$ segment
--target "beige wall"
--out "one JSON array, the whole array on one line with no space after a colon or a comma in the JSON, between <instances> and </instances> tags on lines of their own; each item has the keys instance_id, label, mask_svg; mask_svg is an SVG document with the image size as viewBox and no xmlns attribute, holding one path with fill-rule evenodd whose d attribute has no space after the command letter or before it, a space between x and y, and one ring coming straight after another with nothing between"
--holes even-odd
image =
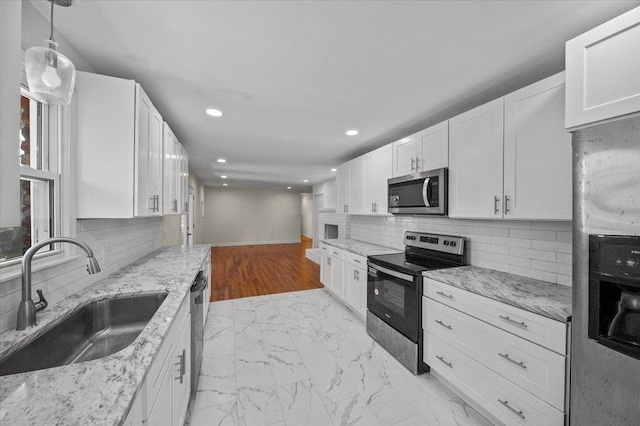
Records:
<instances>
[{"instance_id":1,"label":"beige wall","mask_svg":"<svg viewBox=\"0 0 640 426\"><path fill-rule=\"evenodd\" d=\"M235 245L281 243L300 243L301 229L301 203L300 194L288 191L260 189L205 187L205 243L215 245Z\"/></svg>"},{"instance_id":2,"label":"beige wall","mask_svg":"<svg viewBox=\"0 0 640 426\"><path fill-rule=\"evenodd\" d=\"M309 238L313 238L313 193L301 193L301 232L302 236Z\"/></svg>"}]
</instances>

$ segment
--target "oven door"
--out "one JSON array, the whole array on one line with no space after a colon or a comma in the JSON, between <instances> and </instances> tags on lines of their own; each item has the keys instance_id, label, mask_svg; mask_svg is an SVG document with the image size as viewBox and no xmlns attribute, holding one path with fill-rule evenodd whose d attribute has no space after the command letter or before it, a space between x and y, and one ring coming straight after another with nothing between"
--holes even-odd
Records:
<instances>
[{"instance_id":1,"label":"oven door","mask_svg":"<svg viewBox=\"0 0 640 426\"><path fill-rule=\"evenodd\" d=\"M368 267L367 290L367 307L369 311L401 333L413 342L418 342L420 331L420 311L419 296L422 291L421 286L422 278L401 273L369 262Z\"/></svg>"}]
</instances>

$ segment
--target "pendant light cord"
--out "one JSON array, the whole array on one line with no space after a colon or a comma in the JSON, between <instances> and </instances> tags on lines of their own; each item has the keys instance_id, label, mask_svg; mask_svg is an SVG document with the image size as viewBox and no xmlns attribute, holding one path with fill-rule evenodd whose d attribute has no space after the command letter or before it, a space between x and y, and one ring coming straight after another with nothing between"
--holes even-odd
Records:
<instances>
[{"instance_id":1,"label":"pendant light cord","mask_svg":"<svg viewBox=\"0 0 640 426\"><path fill-rule=\"evenodd\" d=\"M54 26L53 22L54 6L54 2L53 0L49 0L51 3L51 8L50 19L51 29L50 38L48 38L52 41L56 41L54 39Z\"/></svg>"}]
</instances>

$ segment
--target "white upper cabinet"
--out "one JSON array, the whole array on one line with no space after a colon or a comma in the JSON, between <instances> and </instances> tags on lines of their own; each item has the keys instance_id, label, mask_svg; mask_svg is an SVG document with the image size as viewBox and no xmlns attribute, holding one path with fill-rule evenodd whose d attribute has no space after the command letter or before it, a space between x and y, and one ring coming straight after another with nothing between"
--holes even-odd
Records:
<instances>
[{"instance_id":1,"label":"white upper cabinet","mask_svg":"<svg viewBox=\"0 0 640 426\"><path fill-rule=\"evenodd\" d=\"M162 205L162 118L140 85L134 81L78 71L76 82L78 97L78 115L77 138L78 142L77 181L77 218L125 218L161 215Z\"/></svg>"},{"instance_id":2,"label":"white upper cabinet","mask_svg":"<svg viewBox=\"0 0 640 426\"><path fill-rule=\"evenodd\" d=\"M167 123L165 121L163 130L163 215L179 214L179 202L178 198L180 177L180 145L177 139Z\"/></svg>"},{"instance_id":3,"label":"white upper cabinet","mask_svg":"<svg viewBox=\"0 0 640 426\"><path fill-rule=\"evenodd\" d=\"M392 177L392 145L388 144L363 156L364 168L364 202L363 213L368 214L388 214L388 197L387 193L388 183L388 179Z\"/></svg>"},{"instance_id":4,"label":"white upper cabinet","mask_svg":"<svg viewBox=\"0 0 640 426\"><path fill-rule=\"evenodd\" d=\"M571 186L572 164L570 135L565 131L562 118L564 109L564 73L560 73L451 119L450 124L449 216L459 218L485 218L571 220Z\"/></svg>"},{"instance_id":5,"label":"white upper cabinet","mask_svg":"<svg viewBox=\"0 0 640 426\"><path fill-rule=\"evenodd\" d=\"M439 168L448 167L449 159L448 147L449 141L449 125L448 121L444 121L393 143L392 177L396 177Z\"/></svg>"},{"instance_id":6,"label":"white upper cabinet","mask_svg":"<svg viewBox=\"0 0 640 426\"><path fill-rule=\"evenodd\" d=\"M492 218L497 216L501 217L502 207L503 137L503 99L501 98L450 119L449 162L449 216L467 218Z\"/></svg>"},{"instance_id":7,"label":"white upper cabinet","mask_svg":"<svg viewBox=\"0 0 640 426\"><path fill-rule=\"evenodd\" d=\"M416 134L417 146L417 158L416 163L417 171L419 172L448 167L449 163L449 123L448 120L435 125L421 131Z\"/></svg>"},{"instance_id":8,"label":"white upper cabinet","mask_svg":"<svg viewBox=\"0 0 640 426\"><path fill-rule=\"evenodd\" d=\"M179 213L184 214L188 214L188 180L189 176L188 165L188 154L186 150L182 144L178 144L179 152L179 156L178 160L179 166L178 193L178 207Z\"/></svg>"},{"instance_id":9,"label":"white upper cabinet","mask_svg":"<svg viewBox=\"0 0 640 426\"><path fill-rule=\"evenodd\" d=\"M573 130L578 128L630 114L640 112L640 6L603 24L571 40L566 43L566 128Z\"/></svg>"},{"instance_id":10,"label":"white upper cabinet","mask_svg":"<svg viewBox=\"0 0 640 426\"><path fill-rule=\"evenodd\" d=\"M565 92L563 72L505 96L504 172L504 218L570 220L572 216L572 168L571 135L565 130L563 117Z\"/></svg>"},{"instance_id":11,"label":"white upper cabinet","mask_svg":"<svg viewBox=\"0 0 640 426\"><path fill-rule=\"evenodd\" d=\"M347 213L349 200L349 162L341 164L337 167L336 174L336 213Z\"/></svg>"},{"instance_id":12,"label":"white upper cabinet","mask_svg":"<svg viewBox=\"0 0 640 426\"><path fill-rule=\"evenodd\" d=\"M364 156L349 161L349 193L347 213L350 214L365 214L364 203L364 187L365 183L364 164Z\"/></svg>"},{"instance_id":13,"label":"white upper cabinet","mask_svg":"<svg viewBox=\"0 0 640 426\"><path fill-rule=\"evenodd\" d=\"M416 134L404 138L398 141L392 143L393 151L393 167L392 171L393 177L403 176L417 172L416 163L418 157L417 152L417 141Z\"/></svg>"}]
</instances>

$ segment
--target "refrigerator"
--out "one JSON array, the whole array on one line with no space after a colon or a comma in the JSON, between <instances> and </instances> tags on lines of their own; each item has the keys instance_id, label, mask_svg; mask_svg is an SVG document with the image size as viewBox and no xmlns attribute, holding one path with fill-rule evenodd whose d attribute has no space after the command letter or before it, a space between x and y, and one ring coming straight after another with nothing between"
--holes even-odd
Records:
<instances>
[{"instance_id":1,"label":"refrigerator","mask_svg":"<svg viewBox=\"0 0 640 426\"><path fill-rule=\"evenodd\" d=\"M607 346L589 336L589 326L595 328L594 312L602 308L595 296L593 272L595 261L594 241L609 236L624 236L626 240L638 242L640 234L640 115L576 131L572 135L573 163L573 290L572 335L571 341L570 408L569 416L571 425L596 425L619 426L640 425L640 358L632 355L637 352L632 340L640 341L640 326L637 322L631 329L627 354ZM622 255L608 246L603 246L602 253L608 257L613 266L617 261L630 283L634 283L633 276L640 274L636 259L640 258L640 249L626 248ZM592 250L590 259L590 235Z\"/></svg>"}]
</instances>

